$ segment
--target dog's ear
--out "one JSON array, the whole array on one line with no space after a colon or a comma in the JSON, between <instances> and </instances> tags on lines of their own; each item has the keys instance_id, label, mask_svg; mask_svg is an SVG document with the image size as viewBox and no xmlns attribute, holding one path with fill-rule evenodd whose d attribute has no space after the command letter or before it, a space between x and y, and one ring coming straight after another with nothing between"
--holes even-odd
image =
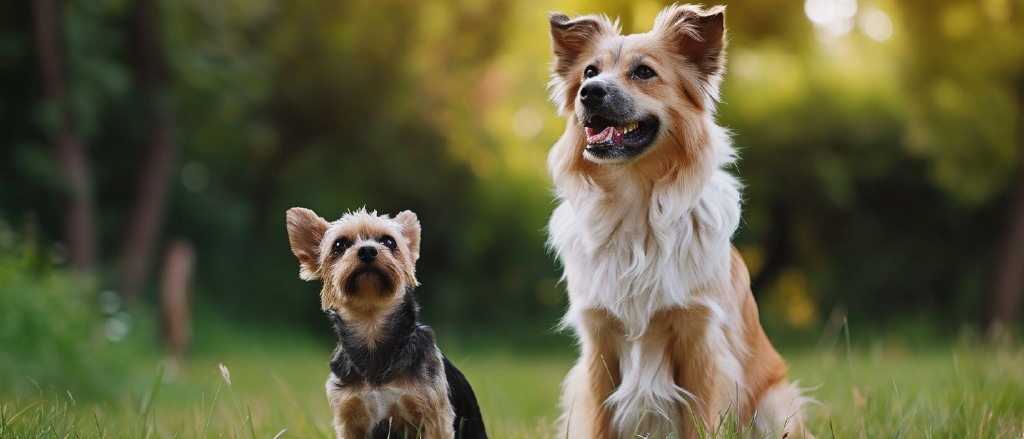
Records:
<instances>
[{"instance_id":1,"label":"dog's ear","mask_svg":"<svg viewBox=\"0 0 1024 439\"><path fill-rule=\"evenodd\" d=\"M702 75L706 77L722 74L725 64L725 55L724 50L726 46L725 6L716 6L707 10L691 5L673 5L661 10L655 21L655 30L675 44L680 53L688 58Z\"/></svg>"},{"instance_id":2,"label":"dog's ear","mask_svg":"<svg viewBox=\"0 0 1024 439\"><path fill-rule=\"evenodd\" d=\"M411 211L407 210L398 214L395 219L402 225L404 235L409 241L408 247L413 261L415 262L419 257L421 234L421 226L416 214Z\"/></svg>"},{"instance_id":3,"label":"dog's ear","mask_svg":"<svg viewBox=\"0 0 1024 439\"><path fill-rule=\"evenodd\" d=\"M563 77L570 77L577 74L582 78L583 72L572 72L584 51L600 37L606 35L613 35L617 33L615 26L605 17L586 16L570 19L564 14L556 12L549 12L550 32L553 56L552 72L556 75Z\"/></svg>"},{"instance_id":4,"label":"dog's ear","mask_svg":"<svg viewBox=\"0 0 1024 439\"><path fill-rule=\"evenodd\" d=\"M292 208L287 211L286 219L289 238L292 251L300 262L300 277L305 280L315 280L320 278L319 269L320 245L330 224L311 210L303 208Z\"/></svg>"}]
</instances>

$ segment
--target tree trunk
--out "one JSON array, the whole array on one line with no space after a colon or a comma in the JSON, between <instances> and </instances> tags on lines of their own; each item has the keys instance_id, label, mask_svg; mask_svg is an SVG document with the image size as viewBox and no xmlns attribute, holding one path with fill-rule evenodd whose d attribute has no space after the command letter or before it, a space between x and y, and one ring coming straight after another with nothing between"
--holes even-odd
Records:
<instances>
[{"instance_id":1,"label":"tree trunk","mask_svg":"<svg viewBox=\"0 0 1024 439\"><path fill-rule=\"evenodd\" d=\"M147 280L158 235L162 225L167 203L170 171L175 157L175 130L174 109L169 90L166 67L160 39L159 12L156 0L137 0L132 19L132 30L136 78L148 110L152 129L147 144L144 161L140 170L138 192L129 219L128 228L121 256L123 263L122 293L128 303L137 301Z\"/></svg>"},{"instance_id":2,"label":"tree trunk","mask_svg":"<svg viewBox=\"0 0 1024 439\"><path fill-rule=\"evenodd\" d=\"M56 156L67 182L67 192L64 223L64 237L70 250L70 265L81 272L91 270L95 265L96 244L94 227L95 213L93 190L88 159L85 153L70 110L65 103L64 94L63 70L57 25L58 21L55 0L32 0L35 42L46 104L57 110L58 120L56 131L50 134Z\"/></svg>"},{"instance_id":3,"label":"tree trunk","mask_svg":"<svg viewBox=\"0 0 1024 439\"><path fill-rule=\"evenodd\" d=\"M992 288L990 295L989 323L1003 325L1012 329L1017 325L1021 310L1024 287L1024 75L1017 82L1017 158L1016 179L1012 191L1008 218L1001 235L998 257L994 265Z\"/></svg>"},{"instance_id":4,"label":"tree trunk","mask_svg":"<svg viewBox=\"0 0 1024 439\"><path fill-rule=\"evenodd\" d=\"M170 242L165 252L161 280L160 308L163 317L164 339L167 353L181 364L190 342L191 336L191 300L190 296L195 260L195 251L190 242L178 239Z\"/></svg>"}]
</instances>

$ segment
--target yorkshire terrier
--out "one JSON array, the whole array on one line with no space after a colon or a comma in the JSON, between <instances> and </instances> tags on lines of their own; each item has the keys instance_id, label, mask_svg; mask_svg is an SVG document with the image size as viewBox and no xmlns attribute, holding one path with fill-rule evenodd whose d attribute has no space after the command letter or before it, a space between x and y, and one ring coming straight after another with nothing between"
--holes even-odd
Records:
<instances>
[{"instance_id":1,"label":"yorkshire terrier","mask_svg":"<svg viewBox=\"0 0 1024 439\"><path fill-rule=\"evenodd\" d=\"M334 417L333 424L339 439L387 438L474 439L487 437L474 392L464 376L438 349L432 329L418 321L418 305L415 298L415 263L419 256L421 226L414 212L405 211L392 218L362 209L345 215L335 222L327 222L309 209L293 208L287 212L287 225L291 249L300 262L300 277L305 280L322 280L321 303L340 340L329 362L331 373L326 384L327 395Z\"/></svg>"}]
</instances>

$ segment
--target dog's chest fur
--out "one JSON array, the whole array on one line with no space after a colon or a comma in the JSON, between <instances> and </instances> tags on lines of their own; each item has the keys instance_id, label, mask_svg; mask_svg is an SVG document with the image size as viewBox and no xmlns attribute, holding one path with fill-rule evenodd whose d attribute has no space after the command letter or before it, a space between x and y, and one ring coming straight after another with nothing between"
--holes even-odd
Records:
<instances>
[{"instance_id":1,"label":"dog's chest fur","mask_svg":"<svg viewBox=\"0 0 1024 439\"><path fill-rule=\"evenodd\" d=\"M576 327L582 311L590 309L604 310L622 322L628 338L635 339L644 331L652 316L660 310L690 307L696 299L692 291L720 281L726 283L730 246L729 239L737 227L740 215L738 182L726 172L717 169L693 201L656 191L646 197L636 196L627 191L572 198L563 194L563 201L556 209L549 224L550 244L557 252L562 262L571 300L564 324ZM660 190L667 192L680 189L671 185Z\"/></svg>"},{"instance_id":2,"label":"dog's chest fur","mask_svg":"<svg viewBox=\"0 0 1024 439\"><path fill-rule=\"evenodd\" d=\"M438 376L442 365L440 359L430 351L435 350L433 330L417 322L416 304L411 295L407 293L407 299L387 317L385 326L371 347L350 325L343 321L337 312L332 311L327 314L339 338L339 343L330 360L330 368L343 385L358 385L365 384L376 387L399 378L418 379L429 379Z\"/></svg>"},{"instance_id":3,"label":"dog's chest fur","mask_svg":"<svg viewBox=\"0 0 1024 439\"><path fill-rule=\"evenodd\" d=\"M404 302L387 317L383 330L371 346L347 323L334 311L327 312L339 338L339 343L330 360L331 375L326 385L333 408L342 407L356 401L364 409L357 411L365 414L375 437L388 432L390 422L418 423L417 418L428 405L435 408L426 410L427 414L453 410L448 401L448 384L444 371L444 359L434 342L434 334L430 328L418 323L416 304L410 290Z\"/></svg>"},{"instance_id":4,"label":"dog's chest fur","mask_svg":"<svg viewBox=\"0 0 1024 439\"><path fill-rule=\"evenodd\" d=\"M628 432L637 429L662 437L678 429L687 420L679 417L676 407L693 403L693 395L673 381L663 339L646 333L659 311L702 308L709 310L711 317L704 332L695 336L710 344L722 346L729 343L724 327L734 311L714 294L698 293L726 289L730 281L730 238L738 226L740 215L739 182L722 169L714 169L704 181L695 181L685 174L677 181L655 186L647 192L627 178L620 179L610 190L593 188L585 193L561 193L562 201L553 214L549 227L550 243L562 260L570 297L570 306L562 324L579 332L587 330L616 334L614 346L622 379L606 400L613 410L613 423L619 431ZM722 348L715 353L717 369L708 379L730 388L742 384L742 369L730 349ZM614 323L607 327L586 316L591 310L606 313ZM725 143L716 146L731 153L731 148Z\"/></svg>"}]
</instances>

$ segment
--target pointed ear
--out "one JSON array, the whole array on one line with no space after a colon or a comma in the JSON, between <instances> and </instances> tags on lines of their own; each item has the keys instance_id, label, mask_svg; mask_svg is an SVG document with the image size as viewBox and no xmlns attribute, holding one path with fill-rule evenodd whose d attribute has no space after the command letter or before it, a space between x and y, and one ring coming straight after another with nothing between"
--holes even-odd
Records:
<instances>
[{"instance_id":1,"label":"pointed ear","mask_svg":"<svg viewBox=\"0 0 1024 439\"><path fill-rule=\"evenodd\" d=\"M414 263L419 257L421 234L421 227L416 214L411 211L407 210L398 214L395 219L403 226L403 233L409 241L408 246Z\"/></svg>"},{"instance_id":2,"label":"pointed ear","mask_svg":"<svg viewBox=\"0 0 1024 439\"><path fill-rule=\"evenodd\" d=\"M662 10L658 15L655 21L655 29L666 38L670 39L682 55L687 57L704 77L718 75L723 72L725 64L725 55L724 51L726 44L725 36L726 30L724 20L725 6L716 6L707 10L691 5L673 5Z\"/></svg>"},{"instance_id":3,"label":"pointed ear","mask_svg":"<svg viewBox=\"0 0 1024 439\"><path fill-rule=\"evenodd\" d=\"M573 74L572 70L585 50L593 44L602 36L617 34L616 28L606 17L584 16L570 20L565 14L554 12L549 12L550 32L554 59L552 65L552 73L562 77L568 77ZM583 72L578 72L581 77Z\"/></svg>"},{"instance_id":4,"label":"pointed ear","mask_svg":"<svg viewBox=\"0 0 1024 439\"><path fill-rule=\"evenodd\" d=\"M329 223L309 209L301 208L292 208L287 211L286 218L289 239L292 251L300 262L300 277L305 280L315 280L320 278L319 271L319 249L325 233L329 226Z\"/></svg>"}]
</instances>

